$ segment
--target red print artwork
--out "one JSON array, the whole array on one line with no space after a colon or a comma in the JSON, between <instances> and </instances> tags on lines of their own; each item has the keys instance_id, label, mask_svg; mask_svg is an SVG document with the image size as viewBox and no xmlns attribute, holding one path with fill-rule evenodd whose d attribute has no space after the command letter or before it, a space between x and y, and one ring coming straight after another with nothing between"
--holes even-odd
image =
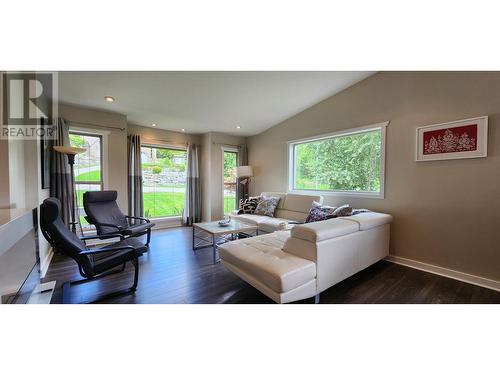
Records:
<instances>
[{"instance_id":1,"label":"red print artwork","mask_svg":"<svg viewBox=\"0 0 500 375\"><path fill-rule=\"evenodd\" d=\"M472 125L461 126L448 129L435 130L424 132L423 136L424 146L423 154L427 155L431 154L448 153L469 151L473 151L477 150L477 124L470 124Z\"/></svg>"}]
</instances>

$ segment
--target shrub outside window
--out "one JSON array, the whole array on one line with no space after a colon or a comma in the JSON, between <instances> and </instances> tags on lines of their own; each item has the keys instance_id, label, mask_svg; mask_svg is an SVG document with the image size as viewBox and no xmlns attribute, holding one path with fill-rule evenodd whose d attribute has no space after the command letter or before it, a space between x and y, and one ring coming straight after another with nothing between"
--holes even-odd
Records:
<instances>
[{"instance_id":1,"label":"shrub outside window","mask_svg":"<svg viewBox=\"0 0 500 375\"><path fill-rule=\"evenodd\" d=\"M150 146L141 146L141 162L143 178L143 193L144 213L145 217L152 218L175 217L181 216L184 208L184 204L186 184L187 153L185 149Z\"/></svg>"},{"instance_id":2,"label":"shrub outside window","mask_svg":"<svg viewBox=\"0 0 500 375\"><path fill-rule=\"evenodd\" d=\"M383 123L349 130L316 137L293 141L289 142L289 190L297 192L324 192L328 194L380 198L384 198L385 132L387 123Z\"/></svg>"}]
</instances>

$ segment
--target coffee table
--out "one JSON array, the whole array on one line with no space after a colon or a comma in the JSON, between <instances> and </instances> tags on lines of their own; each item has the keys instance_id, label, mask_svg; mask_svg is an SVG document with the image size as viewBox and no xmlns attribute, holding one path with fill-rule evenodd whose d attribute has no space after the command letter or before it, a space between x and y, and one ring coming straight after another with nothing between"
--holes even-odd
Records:
<instances>
[{"instance_id":1,"label":"coffee table","mask_svg":"<svg viewBox=\"0 0 500 375\"><path fill-rule=\"evenodd\" d=\"M258 236L258 229L257 225L247 224L233 219L228 226L220 226L217 221L198 223L193 223L193 251L208 247L212 247L213 251L213 262L215 265L218 261L217 256L217 249L218 245L235 239L235 234L243 233L247 236L251 236L253 232ZM206 235L203 238L202 235ZM197 244L196 240L199 240Z\"/></svg>"}]
</instances>

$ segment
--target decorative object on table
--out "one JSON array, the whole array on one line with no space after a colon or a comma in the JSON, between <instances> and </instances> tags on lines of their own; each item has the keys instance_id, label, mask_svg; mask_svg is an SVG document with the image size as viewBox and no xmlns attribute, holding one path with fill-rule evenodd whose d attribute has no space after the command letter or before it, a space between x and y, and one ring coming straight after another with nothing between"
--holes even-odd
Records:
<instances>
[{"instance_id":1,"label":"decorative object on table","mask_svg":"<svg viewBox=\"0 0 500 375\"><path fill-rule=\"evenodd\" d=\"M289 223L285 221L283 221L279 223L278 226L280 230L285 230L289 227Z\"/></svg>"},{"instance_id":2,"label":"decorative object on table","mask_svg":"<svg viewBox=\"0 0 500 375\"><path fill-rule=\"evenodd\" d=\"M427 161L487 157L487 151L488 116L474 118L420 127L416 129L416 161Z\"/></svg>"},{"instance_id":3,"label":"decorative object on table","mask_svg":"<svg viewBox=\"0 0 500 375\"><path fill-rule=\"evenodd\" d=\"M256 208L254 213L257 215L262 215L272 217L274 217L274 213L278 204L281 198L277 197L262 197L262 198Z\"/></svg>"},{"instance_id":4,"label":"decorative object on table","mask_svg":"<svg viewBox=\"0 0 500 375\"><path fill-rule=\"evenodd\" d=\"M238 215L243 214L253 214L259 202L261 197L257 196L258 197L250 197L246 199L240 199L239 204L239 206Z\"/></svg>"},{"instance_id":5,"label":"decorative object on table","mask_svg":"<svg viewBox=\"0 0 500 375\"><path fill-rule=\"evenodd\" d=\"M229 226L231 223L231 217L229 216L224 216L224 218L222 220L218 221L218 225L222 227Z\"/></svg>"},{"instance_id":6,"label":"decorative object on table","mask_svg":"<svg viewBox=\"0 0 500 375\"><path fill-rule=\"evenodd\" d=\"M70 208L71 216L71 224L70 222L72 232L76 234L76 217L77 197L75 193L74 163L75 155L83 153L87 150L83 148L72 147L66 146L53 146L53 149L57 152L67 155L68 161L69 166L70 164L71 188L71 194L70 200L71 204Z\"/></svg>"},{"instance_id":7,"label":"decorative object on table","mask_svg":"<svg viewBox=\"0 0 500 375\"><path fill-rule=\"evenodd\" d=\"M248 198L248 194L249 188L250 178L253 177L253 166L244 165L242 166L238 166L236 169L236 178L237 176L239 182L242 186L242 190L246 193L241 196L241 199L245 199Z\"/></svg>"}]
</instances>

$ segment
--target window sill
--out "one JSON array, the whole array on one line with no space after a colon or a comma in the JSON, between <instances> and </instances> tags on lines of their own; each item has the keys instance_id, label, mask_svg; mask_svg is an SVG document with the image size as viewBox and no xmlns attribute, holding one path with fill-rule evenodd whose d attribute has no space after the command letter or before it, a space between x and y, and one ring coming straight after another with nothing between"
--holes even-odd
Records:
<instances>
[{"instance_id":1,"label":"window sill","mask_svg":"<svg viewBox=\"0 0 500 375\"><path fill-rule=\"evenodd\" d=\"M311 190L300 190L288 189L288 193L294 194L311 195L319 195L331 197L341 197L358 198L381 199L385 199L384 192L374 193L366 192L344 191L333 191Z\"/></svg>"},{"instance_id":2,"label":"window sill","mask_svg":"<svg viewBox=\"0 0 500 375\"><path fill-rule=\"evenodd\" d=\"M180 216L174 216L170 217L150 218L149 217L150 222L156 224L153 230L160 229L182 226L182 217Z\"/></svg>"}]
</instances>

